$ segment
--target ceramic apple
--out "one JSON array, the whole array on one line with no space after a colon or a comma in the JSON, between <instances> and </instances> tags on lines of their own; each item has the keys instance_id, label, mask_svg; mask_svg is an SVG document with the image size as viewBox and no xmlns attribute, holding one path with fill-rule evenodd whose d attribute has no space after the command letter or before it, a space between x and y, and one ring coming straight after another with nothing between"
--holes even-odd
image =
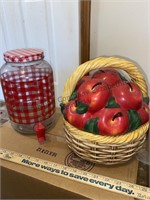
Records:
<instances>
[{"instance_id":1,"label":"ceramic apple","mask_svg":"<svg viewBox=\"0 0 150 200\"><path fill-rule=\"evenodd\" d=\"M104 81L111 87L122 80L118 72L115 70L109 68L107 69L99 70L94 73L92 77L93 78L97 78L103 81Z\"/></svg>"},{"instance_id":2,"label":"ceramic apple","mask_svg":"<svg viewBox=\"0 0 150 200\"><path fill-rule=\"evenodd\" d=\"M107 135L117 135L121 134L126 133L129 127L129 119L128 114L126 110L122 108L104 108L100 110L99 113L95 114L95 118L97 115L99 118L98 123L98 127L100 134Z\"/></svg>"},{"instance_id":3,"label":"ceramic apple","mask_svg":"<svg viewBox=\"0 0 150 200\"><path fill-rule=\"evenodd\" d=\"M135 83L131 82L127 82L123 81L115 85L112 89L112 94L116 101L119 105L127 110L132 109L137 110L141 108L143 99L142 93L140 89Z\"/></svg>"},{"instance_id":4,"label":"ceramic apple","mask_svg":"<svg viewBox=\"0 0 150 200\"><path fill-rule=\"evenodd\" d=\"M71 100L67 105L64 110L64 114L67 121L74 126L82 130L87 120L91 117L91 113L87 112L87 108L86 105L82 104L76 100Z\"/></svg>"},{"instance_id":5,"label":"ceramic apple","mask_svg":"<svg viewBox=\"0 0 150 200\"><path fill-rule=\"evenodd\" d=\"M90 75L86 75L84 76L77 82L75 90L76 89L78 89L81 85L83 83L86 81L91 79L91 76Z\"/></svg>"},{"instance_id":6,"label":"ceramic apple","mask_svg":"<svg viewBox=\"0 0 150 200\"><path fill-rule=\"evenodd\" d=\"M88 111L93 112L94 112L101 109L101 108L105 107L106 104L111 94L111 92L108 86L105 82L101 81L98 79L92 79L83 83L78 89L77 93L77 97L79 101L88 105Z\"/></svg>"},{"instance_id":7,"label":"ceramic apple","mask_svg":"<svg viewBox=\"0 0 150 200\"><path fill-rule=\"evenodd\" d=\"M148 105L144 102L143 101L142 107L137 111L139 114L141 119L141 123L144 124L149 121L150 112L149 109Z\"/></svg>"}]
</instances>

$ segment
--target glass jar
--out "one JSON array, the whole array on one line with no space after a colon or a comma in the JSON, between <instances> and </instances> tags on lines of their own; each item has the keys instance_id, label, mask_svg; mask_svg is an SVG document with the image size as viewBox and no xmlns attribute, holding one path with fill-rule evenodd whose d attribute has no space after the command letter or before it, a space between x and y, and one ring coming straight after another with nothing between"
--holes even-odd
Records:
<instances>
[{"instance_id":1,"label":"glass jar","mask_svg":"<svg viewBox=\"0 0 150 200\"><path fill-rule=\"evenodd\" d=\"M12 127L19 132L24 133L36 133L39 141L45 140L45 132L53 123L55 119L55 97L54 90L53 71L49 63L44 60L44 54L42 50L38 49L16 49L4 53L4 59L6 62L1 68L1 83L4 96L8 113Z\"/></svg>"}]
</instances>

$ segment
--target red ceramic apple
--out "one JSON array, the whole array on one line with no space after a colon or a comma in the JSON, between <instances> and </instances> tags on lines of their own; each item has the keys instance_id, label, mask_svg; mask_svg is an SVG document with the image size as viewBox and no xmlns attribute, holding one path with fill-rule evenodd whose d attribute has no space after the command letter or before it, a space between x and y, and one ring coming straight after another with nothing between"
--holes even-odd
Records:
<instances>
[{"instance_id":1,"label":"red ceramic apple","mask_svg":"<svg viewBox=\"0 0 150 200\"><path fill-rule=\"evenodd\" d=\"M107 135L117 135L121 134L126 133L129 127L129 119L128 114L126 110L122 108L104 108L100 110L99 113L95 114L95 118L97 115L99 118L98 123L98 127L100 134Z\"/></svg>"},{"instance_id":2,"label":"red ceramic apple","mask_svg":"<svg viewBox=\"0 0 150 200\"><path fill-rule=\"evenodd\" d=\"M104 81L111 87L117 83L121 81L121 78L118 72L115 70L109 68L107 69L99 70L94 73L92 77L93 78L97 78L102 80L103 81Z\"/></svg>"},{"instance_id":3,"label":"red ceramic apple","mask_svg":"<svg viewBox=\"0 0 150 200\"><path fill-rule=\"evenodd\" d=\"M150 112L149 109L148 105L144 102L143 103L143 104L141 108L137 111L139 114L141 119L141 123L144 124L149 121Z\"/></svg>"},{"instance_id":4,"label":"red ceramic apple","mask_svg":"<svg viewBox=\"0 0 150 200\"><path fill-rule=\"evenodd\" d=\"M64 114L67 121L74 126L82 130L87 120L91 117L91 113L90 113L86 111L88 109L85 109L84 105L82 106L79 101L78 103L77 100L71 100L67 105L64 110ZM80 104L80 108L79 108L78 104Z\"/></svg>"},{"instance_id":5,"label":"red ceramic apple","mask_svg":"<svg viewBox=\"0 0 150 200\"><path fill-rule=\"evenodd\" d=\"M77 82L75 90L76 89L78 89L82 83L84 83L86 81L91 79L91 76L87 75L84 76Z\"/></svg>"},{"instance_id":6,"label":"red ceramic apple","mask_svg":"<svg viewBox=\"0 0 150 200\"><path fill-rule=\"evenodd\" d=\"M116 84L112 89L112 93L116 101L119 105L127 110L132 109L137 110L141 108L142 104L143 96L142 98L142 93L140 89L135 83L131 82L124 82L126 81Z\"/></svg>"},{"instance_id":7,"label":"red ceramic apple","mask_svg":"<svg viewBox=\"0 0 150 200\"><path fill-rule=\"evenodd\" d=\"M79 101L88 105L88 111L93 112L94 112L101 109L101 108L105 107L106 104L111 94L111 92L108 86L105 82L103 82L98 79L92 79L83 83L78 89L77 93L77 97Z\"/></svg>"}]
</instances>

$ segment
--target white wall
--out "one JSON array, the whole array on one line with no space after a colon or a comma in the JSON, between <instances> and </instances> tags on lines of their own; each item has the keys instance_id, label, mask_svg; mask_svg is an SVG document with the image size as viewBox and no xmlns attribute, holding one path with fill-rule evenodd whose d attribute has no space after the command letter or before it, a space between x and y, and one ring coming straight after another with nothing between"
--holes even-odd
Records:
<instances>
[{"instance_id":1,"label":"white wall","mask_svg":"<svg viewBox=\"0 0 150 200\"><path fill-rule=\"evenodd\" d=\"M79 4L78 0L13 0L0 0L0 66L4 63L3 56L3 52L13 49L20 48L28 47L39 48L43 49L45 53L45 58L52 66L54 71L56 91L56 101L62 93L63 87L67 78L71 73L75 67L79 65ZM0 90L0 99L4 98L3 97L1 89Z\"/></svg>"},{"instance_id":2,"label":"white wall","mask_svg":"<svg viewBox=\"0 0 150 200\"><path fill-rule=\"evenodd\" d=\"M141 67L149 80L150 81L150 0L92 0L91 21L91 53L90 51L91 58L104 55L108 56L115 55L126 57L138 63Z\"/></svg>"}]
</instances>

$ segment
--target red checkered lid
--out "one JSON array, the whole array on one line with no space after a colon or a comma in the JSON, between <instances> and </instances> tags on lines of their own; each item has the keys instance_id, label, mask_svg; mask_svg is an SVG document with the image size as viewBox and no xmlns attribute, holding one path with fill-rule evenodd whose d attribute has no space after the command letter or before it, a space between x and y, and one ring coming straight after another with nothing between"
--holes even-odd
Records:
<instances>
[{"instance_id":1,"label":"red checkered lid","mask_svg":"<svg viewBox=\"0 0 150 200\"><path fill-rule=\"evenodd\" d=\"M42 50L38 49L28 48L24 48L22 49L18 49L7 51L4 53L4 60L7 62L16 62L14 63L23 62L29 62L39 60L44 58L44 54Z\"/></svg>"}]
</instances>

